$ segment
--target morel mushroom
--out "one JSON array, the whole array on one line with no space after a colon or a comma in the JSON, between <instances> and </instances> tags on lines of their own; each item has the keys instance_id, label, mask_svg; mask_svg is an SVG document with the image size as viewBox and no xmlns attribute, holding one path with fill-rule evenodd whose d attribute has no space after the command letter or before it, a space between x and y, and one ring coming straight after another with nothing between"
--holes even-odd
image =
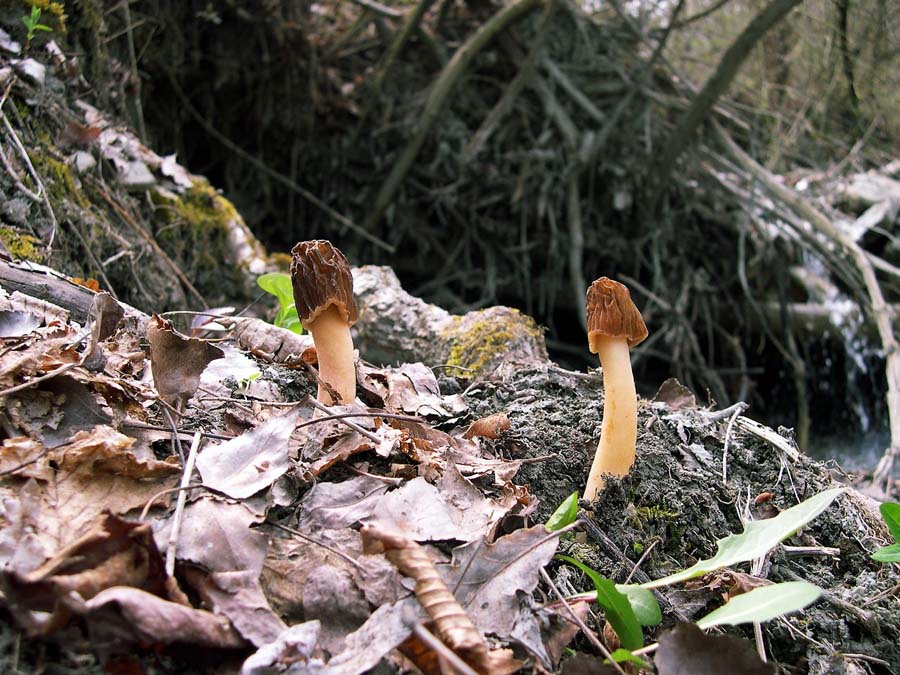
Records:
<instances>
[{"instance_id":1,"label":"morel mushroom","mask_svg":"<svg viewBox=\"0 0 900 675\"><path fill-rule=\"evenodd\" d=\"M598 354L602 366L605 395L604 413L599 444L590 471L584 495L585 500L593 501L604 487L603 474L609 474L621 477L627 475L634 461L637 429L637 399L630 359L629 350L644 340L648 334L647 328L626 287L618 282L602 277L595 281L587 291L586 304L590 352Z\"/></svg>"},{"instance_id":2,"label":"morel mushroom","mask_svg":"<svg viewBox=\"0 0 900 675\"><path fill-rule=\"evenodd\" d=\"M353 403L356 393L356 377L350 328L357 321L357 308L353 296L352 276L347 258L327 240L313 240L298 243L292 250L291 275L295 305L302 324L312 335L315 344L319 366L318 400L326 405Z\"/></svg>"}]
</instances>

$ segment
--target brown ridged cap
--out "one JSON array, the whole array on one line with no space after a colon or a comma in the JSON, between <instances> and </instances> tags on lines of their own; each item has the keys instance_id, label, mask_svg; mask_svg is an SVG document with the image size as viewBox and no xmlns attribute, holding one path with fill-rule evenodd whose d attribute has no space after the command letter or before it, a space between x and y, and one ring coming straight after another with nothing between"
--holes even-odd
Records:
<instances>
[{"instance_id":1,"label":"brown ridged cap","mask_svg":"<svg viewBox=\"0 0 900 675\"><path fill-rule=\"evenodd\" d=\"M648 337L648 331L640 313L634 304L627 288L622 284L602 276L593 282L587 292L586 300L587 322L590 352L597 353L596 339L602 336L626 338L629 348L633 348Z\"/></svg>"},{"instance_id":2,"label":"brown ridged cap","mask_svg":"<svg viewBox=\"0 0 900 675\"><path fill-rule=\"evenodd\" d=\"M312 240L298 243L292 250L291 277L296 308L301 322L306 326L314 321L318 315L333 304L351 326L357 321L357 308L353 295L353 283L349 263L343 253L326 240Z\"/></svg>"}]
</instances>

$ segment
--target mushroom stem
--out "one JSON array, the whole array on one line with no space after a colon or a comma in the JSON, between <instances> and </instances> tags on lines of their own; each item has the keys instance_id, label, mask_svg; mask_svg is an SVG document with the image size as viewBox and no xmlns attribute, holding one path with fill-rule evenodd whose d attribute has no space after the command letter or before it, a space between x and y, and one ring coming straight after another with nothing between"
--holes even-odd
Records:
<instances>
[{"instance_id":1,"label":"mushroom stem","mask_svg":"<svg viewBox=\"0 0 900 675\"><path fill-rule=\"evenodd\" d=\"M351 403L355 400L356 390L356 377L353 354L353 345L349 326L347 321L336 306L332 305L317 315L313 322L306 326L312 335L315 344L319 366L319 378L330 386L340 397L338 401L333 401L330 392L320 382L317 395L318 400L326 405Z\"/></svg>"},{"instance_id":2,"label":"mushroom stem","mask_svg":"<svg viewBox=\"0 0 900 675\"><path fill-rule=\"evenodd\" d=\"M617 337L596 336L595 345L602 367L605 396L603 419L599 444L591 467L584 494L585 500L594 501L604 485L603 474L610 474L621 477L627 475L634 461L637 430L637 400L627 340Z\"/></svg>"}]
</instances>

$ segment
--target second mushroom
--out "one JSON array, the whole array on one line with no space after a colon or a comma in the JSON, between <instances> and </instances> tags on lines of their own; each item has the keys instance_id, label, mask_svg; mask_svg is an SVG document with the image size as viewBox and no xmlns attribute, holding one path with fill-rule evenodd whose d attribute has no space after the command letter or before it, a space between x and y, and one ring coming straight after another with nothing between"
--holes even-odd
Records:
<instances>
[{"instance_id":1,"label":"second mushroom","mask_svg":"<svg viewBox=\"0 0 900 675\"><path fill-rule=\"evenodd\" d=\"M328 405L353 403L356 393L356 378L352 339L349 328L357 321L357 308L353 295L353 282L347 258L327 240L312 240L298 243L292 250L291 275L295 305L302 324L312 335L315 344L319 366L318 400Z\"/></svg>"},{"instance_id":2,"label":"second mushroom","mask_svg":"<svg viewBox=\"0 0 900 675\"><path fill-rule=\"evenodd\" d=\"M602 367L605 396L601 436L588 478L584 495L585 500L593 501L604 487L603 475L626 476L634 462L637 430L637 399L630 359L629 350L644 340L648 334L643 318L631 299L628 289L622 284L602 276L594 282L587 291L586 304L588 332L590 352L598 354Z\"/></svg>"}]
</instances>

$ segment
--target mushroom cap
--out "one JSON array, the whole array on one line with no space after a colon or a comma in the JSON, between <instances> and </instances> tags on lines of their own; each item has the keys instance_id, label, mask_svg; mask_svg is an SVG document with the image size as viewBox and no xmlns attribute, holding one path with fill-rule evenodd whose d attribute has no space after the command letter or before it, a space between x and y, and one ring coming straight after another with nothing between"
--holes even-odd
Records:
<instances>
[{"instance_id":1,"label":"mushroom cap","mask_svg":"<svg viewBox=\"0 0 900 675\"><path fill-rule=\"evenodd\" d=\"M305 327L314 322L318 315L331 306L335 306L350 326L357 321L357 308L353 295L353 282L348 261L343 253L326 240L311 240L298 243L292 250L291 277L296 308L301 321Z\"/></svg>"},{"instance_id":2,"label":"mushroom cap","mask_svg":"<svg viewBox=\"0 0 900 675\"><path fill-rule=\"evenodd\" d=\"M639 311L632 300L628 288L622 284L606 277L601 277L593 282L587 292L586 301L587 322L590 352L594 353L598 352L597 341L600 337L624 337L627 341L628 347L633 348L648 337L648 330Z\"/></svg>"}]
</instances>

